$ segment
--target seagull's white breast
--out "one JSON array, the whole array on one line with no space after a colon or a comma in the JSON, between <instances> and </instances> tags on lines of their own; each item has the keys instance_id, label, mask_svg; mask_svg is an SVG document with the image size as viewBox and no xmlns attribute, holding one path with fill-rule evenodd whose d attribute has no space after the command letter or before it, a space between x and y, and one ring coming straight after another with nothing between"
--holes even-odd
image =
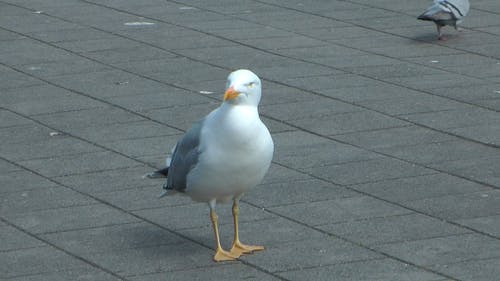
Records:
<instances>
[{"instance_id":1,"label":"seagull's white breast","mask_svg":"<svg viewBox=\"0 0 500 281\"><path fill-rule=\"evenodd\" d=\"M257 185L262 180L270 165L274 149L272 138L267 128L261 121L256 108L251 106L234 106L224 105L207 116L200 137L200 153L198 162L188 175L186 192L195 200L206 201L214 198L223 201L230 199Z\"/></svg>"}]
</instances>

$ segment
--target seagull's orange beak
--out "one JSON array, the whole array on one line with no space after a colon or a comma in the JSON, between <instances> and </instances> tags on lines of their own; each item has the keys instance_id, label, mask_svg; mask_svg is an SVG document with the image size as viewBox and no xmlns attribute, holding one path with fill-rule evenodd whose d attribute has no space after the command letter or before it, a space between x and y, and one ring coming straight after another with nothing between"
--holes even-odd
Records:
<instances>
[{"instance_id":1,"label":"seagull's orange beak","mask_svg":"<svg viewBox=\"0 0 500 281\"><path fill-rule=\"evenodd\" d=\"M231 87L227 89L224 96L224 101L228 100L235 99L240 93L236 91L233 87Z\"/></svg>"}]
</instances>

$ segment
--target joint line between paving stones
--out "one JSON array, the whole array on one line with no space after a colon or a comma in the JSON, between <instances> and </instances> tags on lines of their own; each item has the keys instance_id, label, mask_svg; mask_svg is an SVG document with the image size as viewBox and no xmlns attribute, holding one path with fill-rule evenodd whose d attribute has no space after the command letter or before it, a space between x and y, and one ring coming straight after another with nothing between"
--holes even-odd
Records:
<instances>
[{"instance_id":1,"label":"joint line between paving stones","mask_svg":"<svg viewBox=\"0 0 500 281\"><path fill-rule=\"evenodd\" d=\"M18 167L41 177L61 186L88 197L100 203L136 218L141 221L146 222L171 233L177 236L207 249L214 250L215 249L206 245L175 230L166 227L162 225L113 204L98 197L64 184L46 176L20 164L0 156L0 159ZM90 264L119 278L126 281L126 279L90 261L88 261L84 258L70 252L53 244L46 240L14 224L0 216L0 220L4 221L8 224L25 233L58 249L72 256ZM289 281L289 280L250 262L244 260L238 259L241 263L267 274L284 281Z\"/></svg>"},{"instance_id":2,"label":"joint line between paving stones","mask_svg":"<svg viewBox=\"0 0 500 281\"><path fill-rule=\"evenodd\" d=\"M3 217L0 217L0 220L6 224L34 238L64 253L85 263L90 265L95 268L105 272L121 280L127 281L128 279L115 273L114 272L95 263L85 258L75 254L41 237L11 222ZM11 162L2 157L1 158L5 161ZM12 163L18 166L25 169L24 167L20 166L15 163Z\"/></svg>"}]
</instances>

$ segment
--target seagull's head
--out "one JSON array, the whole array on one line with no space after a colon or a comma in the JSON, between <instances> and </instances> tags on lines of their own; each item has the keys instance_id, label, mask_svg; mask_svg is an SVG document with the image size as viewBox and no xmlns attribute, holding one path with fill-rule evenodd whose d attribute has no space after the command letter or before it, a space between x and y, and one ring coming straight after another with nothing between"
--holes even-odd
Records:
<instances>
[{"instance_id":1,"label":"seagull's head","mask_svg":"<svg viewBox=\"0 0 500 281\"><path fill-rule=\"evenodd\" d=\"M233 71L228 77L224 98L224 102L237 105L249 105L258 106L261 98L261 82L258 76L252 72L248 70L244 69Z\"/></svg>"}]
</instances>

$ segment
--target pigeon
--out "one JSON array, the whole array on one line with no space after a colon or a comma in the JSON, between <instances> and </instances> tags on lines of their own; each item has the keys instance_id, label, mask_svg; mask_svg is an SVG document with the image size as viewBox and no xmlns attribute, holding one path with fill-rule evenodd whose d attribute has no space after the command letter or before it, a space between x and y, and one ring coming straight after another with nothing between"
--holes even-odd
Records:
<instances>
[{"instance_id":1,"label":"pigeon","mask_svg":"<svg viewBox=\"0 0 500 281\"><path fill-rule=\"evenodd\" d=\"M470 5L468 0L434 0L434 4L428 8L425 12L418 17L419 20L432 21L436 24L438 35L438 40L444 40L446 39L442 34L441 28L447 25L452 26L458 31L457 24L461 23L463 19L469 11Z\"/></svg>"},{"instance_id":2,"label":"pigeon","mask_svg":"<svg viewBox=\"0 0 500 281\"><path fill-rule=\"evenodd\" d=\"M217 261L226 261L235 260L244 254L248 254L264 249L263 246L246 245L240 242L238 224L240 199L245 192L259 184L268 170L273 156L274 146L272 138L269 131L259 117L258 108L261 97L261 81L258 76L249 70L241 69L231 73L228 77L224 98L221 105L191 127L173 148L173 153L166 161L166 167L146 175L147 178L154 178L167 177L162 196L178 193L190 196L195 201L208 203L210 210L210 217L215 234L216 250L213 259ZM233 201L232 209L234 225L234 238L232 247L228 252L221 247L218 225L218 219L215 209L217 203L223 203L228 201Z\"/></svg>"}]
</instances>

